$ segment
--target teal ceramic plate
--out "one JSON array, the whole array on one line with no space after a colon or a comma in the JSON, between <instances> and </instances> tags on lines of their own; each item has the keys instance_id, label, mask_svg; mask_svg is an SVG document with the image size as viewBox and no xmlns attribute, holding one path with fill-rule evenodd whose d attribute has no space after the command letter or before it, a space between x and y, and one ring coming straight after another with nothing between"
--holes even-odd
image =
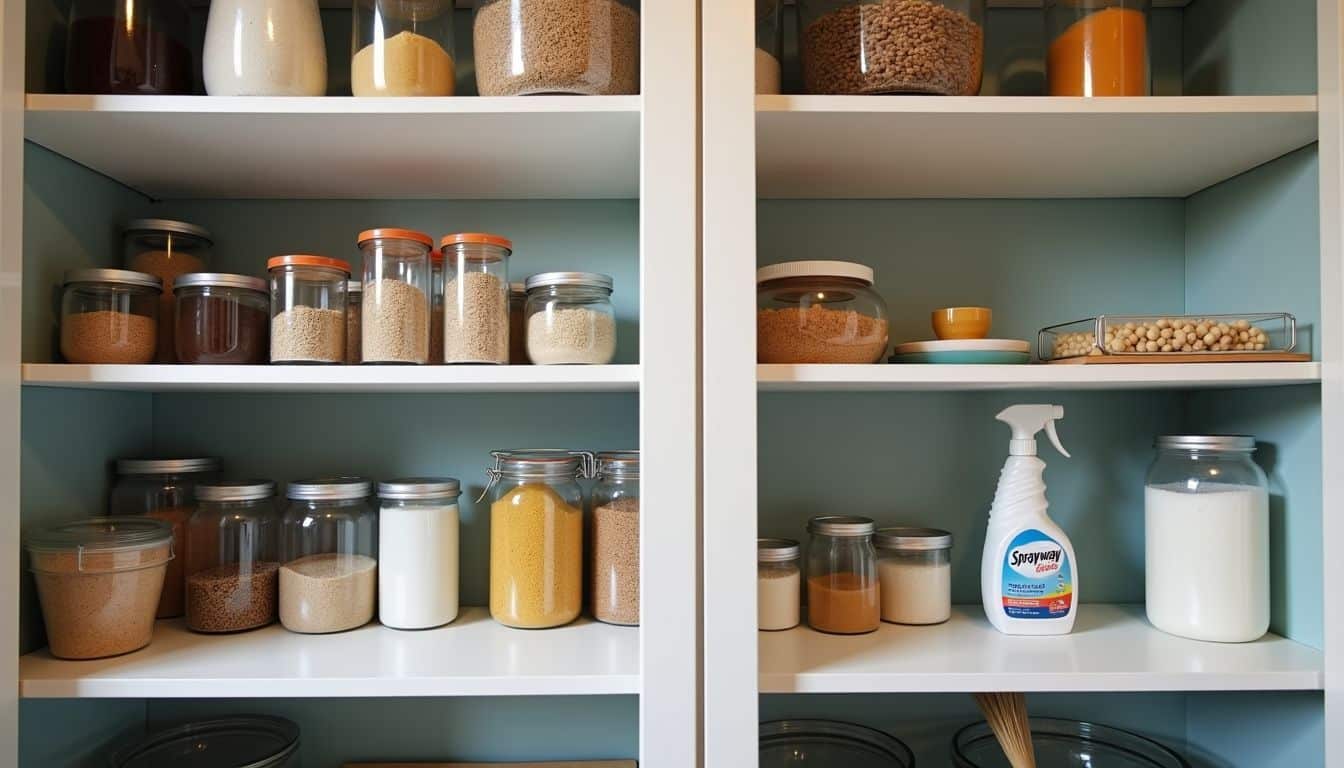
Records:
<instances>
[{"instance_id":1,"label":"teal ceramic plate","mask_svg":"<svg viewBox=\"0 0 1344 768\"><path fill-rule=\"evenodd\" d=\"M889 362L896 363L933 364L1026 364L1030 362L1030 345L1027 341L999 339L977 340L948 340L905 343L897 346Z\"/></svg>"},{"instance_id":2,"label":"teal ceramic plate","mask_svg":"<svg viewBox=\"0 0 1344 768\"><path fill-rule=\"evenodd\" d=\"M934 352L893 355L888 362L901 364L1027 364L1031 360L1028 353L988 351L953 351L949 352Z\"/></svg>"}]
</instances>

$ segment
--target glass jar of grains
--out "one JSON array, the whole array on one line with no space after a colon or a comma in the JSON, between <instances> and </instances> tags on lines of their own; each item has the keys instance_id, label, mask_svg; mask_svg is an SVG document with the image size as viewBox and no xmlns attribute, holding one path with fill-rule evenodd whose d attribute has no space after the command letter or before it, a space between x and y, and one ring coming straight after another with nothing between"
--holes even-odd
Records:
<instances>
[{"instance_id":1,"label":"glass jar of grains","mask_svg":"<svg viewBox=\"0 0 1344 768\"><path fill-rule=\"evenodd\" d=\"M429 356L429 328L431 281L429 253L433 246L433 240L424 233L403 229L384 228L362 231L357 239L363 258L363 294L361 310L362 337L361 358L363 363L425 364Z\"/></svg>"},{"instance_id":2,"label":"glass jar of grains","mask_svg":"<svg viewBox=\"0 0 1344 768\"><path fill-rule=\"evenodd\" d=\"M873 363L879 361L888 349L888 311L885 302L873 288L874 273L871 267L855 263L835 261L793 261L760 268L757 273L758 291L758 363Z\"/></svg>"},{"instance_id":3,"label":"glass jar of grains","mask_svg":"<svg viewBox=\"0 0 1344 768\"><path fill-rule=\"evenodd\" d=\"M251 276L216 273L193 273L181 276L176 281L175 333L176 361L190 364L257 364L266 362L268 355L269 331L269 295L266 281Z\"/></svg>"},{"instance_id":4,"label":"glass jar of grains","mask_svg":"<svg viewBox=\"0 0 1344 768\"><path fill-rule=\"evenodd\" d=\"M157 362L176 362L174 297L175 279L186 274L203 272L207 269L212 247L212 237L207 229L190 223L165 219L140 219L127 222L123 229L123 262L127 269L151 274L161 279L162 287L156 358Z\"/></svg>"},{"instance_id":5,"label":"glass jar of grains","mask_svg":"<svg viewBox=\"0 0 1344 768\"><path fill-rule=\"evenodd\" d=\"M759 538L757 551L758 567L758 629L772 631L789 629L798 625L800 621L801 588L800 545L796 540L776 538Z\"/></svg>"},{"instance_id":6,"label":"glass jar of grains","mask_svg":"<svg viewBox=\"0 0 1344 768\"><path fill-rule=\"evenodd\" d=\"M625 625L639 625L640 616L640 454L637 450L603 452L596 455L596 482L592 488L590 595L594 617L602 622Z\"/></svg>"},{"instance_id":7,"label":"glass jar of grains","mask_svg":"<svg viewBox=\"0 0 1344 768\"><path fill-rule=\"evenodd\" d=\"M477 88L480 96L510 96L540 94L614 95L639 93L640 20L636 0L481 0L475 4L473 34Z\"/></svg>"},{"instance_id":8,"label":"glass jar of grains","mask_svg":"<svg viewBox=\"0 0 1344 768\"><path fill-rule=\"evenodd\" d=\"M148 273L111 269L80 269L65 272L62 295L60 330L60 352L67 363L120 364L153 362L156 354L162 280Z\"/></svg>"},{"instance_id":9,"label":"glass jar of grains","mask_svg":"<svg viewBox=\"0 0 1344 768\"><path fill-rule=\"evenodd\" d=\"M256 479L202 483L196 487L197 508L187 524L188 554L186 562L186 621L188 628L198 632L213 633L244 631L268 625L277 619L280 522L275 503L275 482Z\"/></svg>"},{"instance_id":10,"label":"glass jar of grains","mask_svg":"<svg viewBox=\"0 0 1344 768\"><path fill-rule=\"evenodd\" d=\"M852 516L824 516L811 518L808 525L811 540L808 550L807 585L809 626L823 632L839 634L860 634L876 630L881 623L876 555L872 542L875 525L871 519Z\"/></svg>"},{"instance_id":11,"label":"glass jar of grains","mask_svg":"<svg viewBox=\"0 0 1344 768\"><path fill-rule=\"evenodd\" d=\"M442 237L441 248L445 261L444 318L444 363L508 363L508 295L509 291L508 260L512 253L512 241L499 236L485 233L458 233Z\"/></svg>"},{"instance_id":12,"label":"glass jar of grains","mask_svg":"<svg viewBox=\"0 0 1344 768\"><path fill-rule=\"evenodd\" d=\"M548 628L567 624L579 616L582 600L583 495L577 479L592 477L595 457L589 452L556 450L493 451L494 465L487 473L491 481L486 491L491 501L490 606L492 617L503 625L521 628Z\"/></svg>"},{"instance_id":13,"label":"glass jar of grains","mask_svg":"<svg viewBox=\"0 0 1344 768\"><path fill-rule=\"evenodd\" d=\"M613 282L609 275L583 272L548 272L529 277L526 281L528 299L525 312L528 356L533 364L607 364L614 358L616 346L616 326L614 310L610 300Z\"/></svg>"},{"instance_id":14,"label":"glass jar of grains","mask_svg":"<svg viewBox=\"0 0 1344 768\"><path fill-rule=\"evenodd\" d=\"M915 625L930 625L947 621L951 614L951 569L950 554L953 541L950 532L929 528L892 527L878 530L873 538L878 558L879 589L881 601L881 618L887 622Z\"/></svg>"},{"instance_id":15,"label":"glass jar of grains","mask_svg":"<svg viewBox=\"0 0 1344 768\"><path fill-rule=\"evenodd\" d=\"M340 364L346 360L346 287L350 274L350 264L344 260L315 255L292 254L273 257L268 260L270 279L271 338L270 353L272 363Z\"/></svg>"},{"instance_id":16,"label":"glass jar of grains","mask_svg":"<svg viewBox=\"0 0 1344 768\"><path fill-rule=\"evenodd\" d=\"M362 360L361 350L362 334L362 281L348 280L346 286L346 354L345 363L350 364L359 364Z\"/></svg>"},{"instance_id":17,"label":"glass jar of grains","mask_svg":"<svg viewBox=\"0 0 1344 768\"><path fill-rule=\"evenodd\" d=\"M455 90L454 33L454 0L354 0L351 69L351 88L354 96L452 96Z\"/></svg>"},{"instance_id":18,"label":"glass jar of grains","mask_svg":"<svg viewBox=\"0 0 1344 768\"><path fill-rule=\"evenodd\" d=\"M286 492L290 503L282 519L282 564L279 580L279 615L284 628L298 633L331 633L357 628L373 619L377 596L378 515L370 500L373 483L357 476L293 481Z\"/></svg>"}]
</instances>

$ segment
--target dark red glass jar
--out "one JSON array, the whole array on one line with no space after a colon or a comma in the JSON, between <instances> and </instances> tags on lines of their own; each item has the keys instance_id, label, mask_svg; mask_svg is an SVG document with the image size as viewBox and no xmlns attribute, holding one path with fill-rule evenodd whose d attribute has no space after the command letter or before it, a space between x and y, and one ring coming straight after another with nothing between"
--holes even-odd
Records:
<instances>
[{"instance_id":1,"label":"dark red glass jar","mask_svg":"<svg viewBox=\"0 0 1344 768\"><path fill-rule=\"evenodd\" d=\"M141 0L132 4L118 0L73 0L70 11L66 55L66 91L74 93L186 94L192 91L192 56L189 43L189 12L184 0Z\"/></svg>"}]
</instances>

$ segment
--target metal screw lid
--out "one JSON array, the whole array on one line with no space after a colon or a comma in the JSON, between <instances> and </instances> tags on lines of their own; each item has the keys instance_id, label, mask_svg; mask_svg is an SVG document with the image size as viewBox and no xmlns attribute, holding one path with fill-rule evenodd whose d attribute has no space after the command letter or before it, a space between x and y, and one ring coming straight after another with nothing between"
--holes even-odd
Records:
<instances>
[{"instance_id":1,"label":"metal screw lid","mask_svg":"<svg viewBox=\"0 0 1344 768\"><path fill-rule=\"evenodd\" d=\"M257 500L275 497L276 485L273 481L262 479L248 479L246 480L230 480L197 485L195 491L196 498L201 501L213 501L224 502Z\"/></svg>"},{"instance_id":2,"label":"metal screw lid","mask_svg":"<svg viewBox=\"0 0 1344 768\"><path fill-rule=\"evenodd\" d=\"M758 563L775 562L787 562L800 558L801 548L799 542L795 540L782 538L758 538Z\"/></svg>"},{"instance_id":3,"label":"metal screw lid","mask_svg":"<svg viewBox=\"0 0 1344 768\"><path fill-rule=\"evenodd\" d=\"M524 283L527 292L535 289L554 286L577 286L597 288L609 291L613 290L613 279L609 276L604 274L587 272L548 272L529 276Z\"/></svg>"},{"instance_id":4,"label":"metal screw lid","mask_svg":"<svg viewBox=\"0 0 1344 768\"><path fill-rule=\"evenodd\" d=\"M951 533L942 529L913 527L888 527L877 530L874 537L874 546L880 549L908 551L932 551L950 549L953 544L953 537Z\"/></svg>"},{"instance_id":5,"label":"metal screw lid","mask_svg":"<svg viewBox=\"0 0 1344 768\"><path fill-rule=\"evenodd\" d=\"M1254 436L1232 435L1165 435L1156 438L1155 446L1160 449L1219 451L1252 452L1257 448Z\"/></svg>"},{"instance_id":6,"label":"metal screw lid","mask_svg":"<svg viewBox=\"0 0 1344 768\"><path fill-rule=\"evenodd\" d=\"M872 519L858 516L818 516L810 519L808 525L809 533L833 536L868 536L874 533L875 523Z\"/></svg>"},{"instance_id":7,"label":"metal screw lid","mask_svg":"<svg viewBox=\"0 0 1344 768\"><path fill-rule=\"evenodd\" d=\"M267 282L262 279L246 275L225 273L202 273L187 273L176 278L173 286L174 292L187 287L206 287L229 288L248 290L265 294L268 290Z\"/></svg>"},{"instance_id":8,"label":"metal screw lid","mask_svg":"<svg viewBox=\"0 0 1344 768\"><path fill-rule=\"evenodd\" d=\"M372 495L373 485L372 481L361 477L346 476L342 477L307 479L290 482L287 491L287 498L297 500L343 500L367 498Z\"/></svg>"},{"instance_id":9,"label":"metal screw lid","mask_svg":"<svg viewBox=\"0 0 1344 768\"><path fill-rule=\"evenodd\" d=\"M116 461L116 472L120 475L145 474L176 474L219 471L220 461L215 458L189 458L187 459L121 459Z\"/></svg>"},{"instance_id":10,"label":"metal screw lid","mask_svg":"<svg viewBox=\"0 0 1344 768\"><path fill-rule=\"evenodd\" d=\"M155 232L186 235L204 240L208 243L212 242L212 237L209 231L200 226L185 222L166 219L135 219L127 222L123 228L123 233L136 232Z\"/></svg>"},{"instance_id":11,"label":"metal screw lid","mask_svg":"<svg viewBox=\"0 0 1344 768\"><path fill-rule=\"evenodd\" d=\"M456 499L460 494L460 484L457 479L449 477L414 477L410 478L401 478L378 483L378 496L383 499L396 500L444 499Z\"/></svg>"},{"instance_id":12,"label":"metal screw lid","mask_svg":"<svg viewBox=\"0 0 1344 768\"><path fill-rule=\"evenodd\" d=\"M162 290L163 281L159 277L146 273L129 270L115 269L77 269L65 271L64 276L64 285L80 283L103 283L115 285L134 286Z\"/></svg>"}]
</instances>

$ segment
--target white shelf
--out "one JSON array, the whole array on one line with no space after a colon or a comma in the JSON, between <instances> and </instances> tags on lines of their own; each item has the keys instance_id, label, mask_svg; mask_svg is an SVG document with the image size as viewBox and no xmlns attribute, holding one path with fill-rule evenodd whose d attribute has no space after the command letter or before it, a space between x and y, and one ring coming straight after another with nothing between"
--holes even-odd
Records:
<instances>
[{"instance_id":1,"label":"white shelf","mask_svg":"<svg viewBox=\"0 0 1344 768\"><path fill-rule=\"evenodd\" d=\"M1301 363L1238 363L1086 365L931 365L883 364L861 365L757 365L758 387L763 391L959 391L1027 389L1082 390L1231 388L1317 384L1322 380L1320 363Z\"/></svg>"},{"instance_id":2,"label":"white shelf","mask_svg":"<svg viewBox=\"0 0 1344 768\"><path fill-rule=\"evenodd\" d=\"M94 661L63 661L52 658L45 649L20 657L20 695L25 698L155 698L374 697L626 694L639 693L639 629L584 621L552 630L517 630L493 622L484 608L466 608L454 624L434 630L398 631L374 623L350 632L327 635L299 635L277 625L245 634L205 635L188 632L180 620L159 621L152 644L130 655Z\"/></svg>"},{"instance_id":3,"label":"white shelf","mask_svg":"<svg viewBox=\"0 0 1344 768\"><path fill-rule=\"evenodd\" d=\"M876 633L856 636L827 635L802 627L782 632L759 632L760 692L765 693L836 693L1020 691L1025 692L1318 690L1324 686L1323 655L1316 649L1273 635L1248 644L1216 644L1183 639L1154 630L1145 620L1142 606L1083 604L1073 634L1054 637L1017 637L1000 634L987 623L980 606L957 606L949 623L930 627L903 627L884 623Z\"/></svg>"},{"instance_id":4,"label":"white shelf","mask_svg":"<svg viewBox=\"0 0 1344 768\"><path fill-rule=\"evenodd\" d=\"M32 94L26 100L25 138L155 198L633 198L638 197L640 96L583 97L579 96L430 98L131 96Z\"/></svg>"},{"instance_id":5,"label":"white shelf","mask_svg":"<svg viewBox=\"0 0 1344 768\"><path fill-rule=\"evenodd\" d=\"M1317 97L1294 96L1106 98L858 96L757 96L757 193L760 198L1065 198L1184 197L1311 143L1317 139Z\"/></svg>"},{"instance_id":6,"label":"white shelf","mask_svg":"<svg viewBox=\"0 0 1344 768\"><path fill-rule=\"evenodd\" d=\"M638 364L587 366L306 366L280 365L121 365L23 364L23 384L27 387L46 387L161 392L188 391L253 392L555 392L638 391L640 376Z\"/></svg>"}]
</instances>

